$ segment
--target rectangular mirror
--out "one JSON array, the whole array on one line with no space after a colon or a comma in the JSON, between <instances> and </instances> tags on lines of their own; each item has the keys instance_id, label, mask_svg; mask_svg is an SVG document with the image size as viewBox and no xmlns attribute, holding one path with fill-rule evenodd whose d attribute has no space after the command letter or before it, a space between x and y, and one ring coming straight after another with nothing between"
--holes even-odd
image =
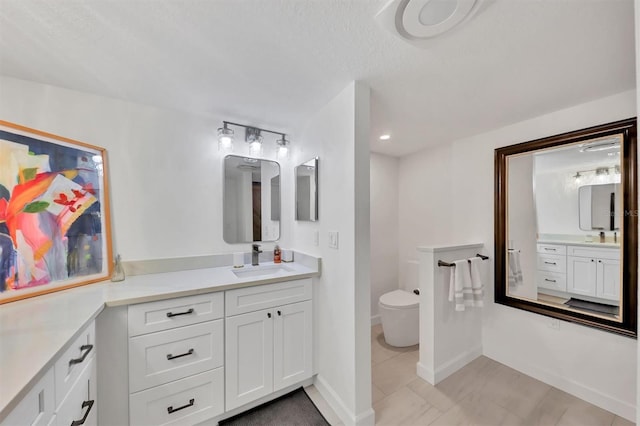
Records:
<instances>
[{"instance_id":1,"label":"rectangular mirror","mask_svg":"<svg viewBox=\"0 0 640 426\"><path fill-rule=\"evenodd\" d=\"M612 231L619 230L619 222L621 205L620 200L621 192L619 183L611 183L607 184L587 185L579 187L579 208L580 230L607 230ZM618 168L616 175L620 173Z\"/></svg>"},{"instance_id":2,"label":"rectangular mirror","mask_svg":"<svg viewBox=\"0 0 640 426\"><path fill-rule=\"evenodd\" d=\"M280 166L277 162L233 155L229 155L224 158L223 221L223 235L224 241L231 244L264 241L277 241L280 237Z\"/></svg>"},{"instance_id":3,"label":"rectangular mirror","mask_svg":"<svg viewBox=\"0 0 640 426\"><path fill-rule=\"evenodd\" d=\"M296 187L295 216L296 220L301 221L318 221L318 156L300 165L295 168Z\"/></svg>"},{"instance_id":4,"label":"rectangular mirror","mask_svg":"<svg viewBox=\"0 0 640 426\"><path fill-rule=\"evenodd\" d=\"M496 149L496 175L496 232L495 251L496 302L514 307L635 337L637 317L637 247L636 120L632 119Z\"/></svg>"}]
</instances>

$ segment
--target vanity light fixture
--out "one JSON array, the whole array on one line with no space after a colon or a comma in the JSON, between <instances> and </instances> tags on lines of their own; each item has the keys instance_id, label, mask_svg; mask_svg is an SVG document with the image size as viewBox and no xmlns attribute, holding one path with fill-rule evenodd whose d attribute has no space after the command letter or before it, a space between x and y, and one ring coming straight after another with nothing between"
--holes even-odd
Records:
<instances>
[{"instance_id":1,"label":"vanity light fixture","mask_svg":"<svg viewBox=\"0 0 640 426\"><path fill-rule=\"evenodd\" d=\"M223 127L218 129L219 151L230 151L232 148L234 131L228 127L231 126L243 127L245 130L245 140L249 145L249 154L252 156L261 156L263 149L263 138L262 133L265 132L275 134L281 137L275 142L278 146L277 154L278 158L284 158L288 157L290 141L286 139L286 134L279 132L227 121L223 121Z\"/></svg>"},{"instance_id":2,"label":"vanity light fixture","mask_svg":"<svg viewBox=\"0 0 640 426\"><path fill-rule=\"evenodd\" d=\"M290 143L290 141L286 139L285 135L282 135L281 139L276 140L276 144L278 145L277 152L277 158L280 159L285 159L289 157L289 150L288 146Z\"/></svg>"},{"instance_id":3,"label":"vanity light fixture","mask_svg":"<svg viewBox=\"0 0 640 426\"><path fill-rule=\"evenodd\" d=\"M218 150L224 152L228 152L232 151L233 147L233 137L234 133L233 129L228 129L228 123L224 122L222 128L218 128Z\"/></svg>"},{"instance_id":4,"label":"vanity light fixture","mask_svg":"<svg viewBox=\"0 0 640 426\"><path fill-rule=\"evenodd\" d=\"M580 172L577 172L575 176L572 177L574 177L576 182L578 183L582 180L581 179L582 176Z\"/></svg>"}]
</instances>

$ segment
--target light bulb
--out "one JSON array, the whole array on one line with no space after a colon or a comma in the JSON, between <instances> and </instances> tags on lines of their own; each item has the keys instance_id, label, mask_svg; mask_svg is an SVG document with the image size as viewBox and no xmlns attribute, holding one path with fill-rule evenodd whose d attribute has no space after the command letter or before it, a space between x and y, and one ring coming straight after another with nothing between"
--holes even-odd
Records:
<instances>
[{"instance_id":1,"label":"light bulb","mask_svg":"<svg viewBox=\"0 0 640 426\"><path fill-rule=\"evenodd\" d=\"M254 141L249 144L249 151L250 155L255 156L260 156L262 152L262 143L259 141Z\"/></svg>"},{"instance_id":2,"label":"light bulb","mask_svg":"<svg viewBox=\"0 0 640 426\"><path fill-rule=\"evenodd\" d=\"M282 145L278 147L277 156L278 159L283 159L288 158L289 152L288 147Z\"/></svg>"},{"instance_id":3,"label":"light bulb","mask_svg":"<svg viewBox=\"0 0 640 426\"><path fill-rule=\"evenodd\" d=\"M218 139L219 143L218 145L219 151L231 151L233 148L233 137L234 131L226 127L226 126L218 129Z\"/></svg>"}]
</instances>

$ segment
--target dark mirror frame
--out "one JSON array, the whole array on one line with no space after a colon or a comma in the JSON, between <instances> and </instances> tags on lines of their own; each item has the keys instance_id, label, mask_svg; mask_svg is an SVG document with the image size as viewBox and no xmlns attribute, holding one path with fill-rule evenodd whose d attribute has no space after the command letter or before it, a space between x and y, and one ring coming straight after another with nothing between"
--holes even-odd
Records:
<instances>
[{"instance_id":1,"label":"dark mirror frame","mask_svg":"<svg viewBox=\"0 0 640 426\"><path fill-rule=\"evenodd\" d=\"M637 118L623 120L500 148L495 150L495 202L494 207L495 245L495 303L501 304L555 318L596 328L630 337L637 338L637 311L638 223L637 170ZM588 139L610 136L616 134L623 134L623 151L621 160L622 170L621 182L623 186L623 227L624 231L622 243L622 321L618 322L527 300L511 297L507 295L508 285L506 276L507 196L507 158L512 155L571 144Z\"/></svg>"}]
</instances>

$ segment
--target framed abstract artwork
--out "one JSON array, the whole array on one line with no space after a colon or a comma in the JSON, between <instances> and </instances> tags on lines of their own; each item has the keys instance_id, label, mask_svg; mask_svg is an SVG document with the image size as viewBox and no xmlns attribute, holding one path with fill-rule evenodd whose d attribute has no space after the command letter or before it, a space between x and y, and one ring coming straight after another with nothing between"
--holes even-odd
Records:
<instances>
[{"instance_id":1,"label":"framed abstract artwork","mask_svg":"<svg viewBox=\"0 0 640 426\"><path fill-rule=\"evenodd\" d=\"M112 259L106 149L0 120L0 304L16 300L105 280L111 275Z\"/></svg>"}]
</instances>

